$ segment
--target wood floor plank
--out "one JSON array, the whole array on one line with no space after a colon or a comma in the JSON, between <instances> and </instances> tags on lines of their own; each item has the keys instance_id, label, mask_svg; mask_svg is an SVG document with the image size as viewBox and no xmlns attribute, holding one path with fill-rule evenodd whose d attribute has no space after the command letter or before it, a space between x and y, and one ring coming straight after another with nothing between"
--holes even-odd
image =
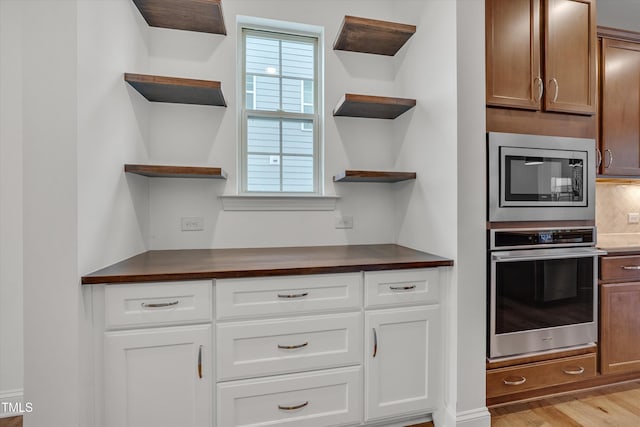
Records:
<instances>
[{"instance_id":1,"label":"wood floor plank","mask_svg":"<svg viewBox=\"0 0 640 427\"><path fill-rule=\"evenodd\" d=\"M23 420L22 416L18 416L16 417L0 418L0 427L22 427L23 425Z\"/></svg>"},{"instance_id":2,"label":"wood floor plank","mask_svg":"<svg viewBox=\"0 0 640 427\"><path fill-rule=\"evenodd\" d=\"M640 426L640 381L634 381L604 388L600 388L582 392L550 397L531 402L512 404L500 407L490 408L492 419L492 427L603 427L607 426L626 427Z\"/></svg>"}]
</instances>

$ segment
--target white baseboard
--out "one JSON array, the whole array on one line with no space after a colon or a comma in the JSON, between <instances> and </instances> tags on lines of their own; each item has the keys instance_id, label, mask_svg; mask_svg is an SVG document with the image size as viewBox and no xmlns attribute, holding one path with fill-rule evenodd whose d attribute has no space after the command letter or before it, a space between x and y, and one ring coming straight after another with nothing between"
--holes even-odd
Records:
<instances>
[{"instance_id":1,"label":"white baseboard","mask_svg":"<svg viewBox=\"0 0 640 427\"><path fill-rule=\"evenodd\" d=\"M0 391L0 417L1 418L23 415L23 413L5 411L4 408L6 405L1 404L3 402L8 402L13 404L18 403L20 408L23 408L24 395L23 389L15 389L11 390Z\"/></svg>"}]
</instances>

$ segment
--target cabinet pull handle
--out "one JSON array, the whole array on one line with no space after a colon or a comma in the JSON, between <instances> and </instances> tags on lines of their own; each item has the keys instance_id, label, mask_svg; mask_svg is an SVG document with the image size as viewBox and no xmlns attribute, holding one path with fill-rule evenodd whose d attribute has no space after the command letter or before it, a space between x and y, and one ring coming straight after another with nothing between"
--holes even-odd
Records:
<instances>
[{"instance_id":1,"label":"cabinet pull handle","mask_svg":"<svg viewBox=\"0 0 640 427\"><path fill-rule=\"evenodd\" d=\"M278 298L283 298L287 299L294 298L300 298L304 297L308 295L308 292L302 292L304 293L294 294L277 294Z\"/></svg>"},{"instance_id":2,"label":"cabinet pull handle","mask_svg":"<svg viewBox=\"0 0 640 427\"><path fill-rule=\"evenodd\" d=\"M600 150L599 147L596 151L596 157L597 159L596 164L596 168L599 168L602 163L602 155Z\"/></svg>"},{"instance_id":3,"label":"cabinet pull handle","mask_svg":"<svg viewBox=\"0 0 640 427\"><path fill-rule=\"evenodd\" d=\"M378 345L377 332L375 328L373 328L374 346L373 352L373 356L371 357L375 358L377 354L378 349Z\"/></svg>"},{"instance_id":4,"label":"cabinet pull handle","mask_svg":"<svg viewBox=\"0 0 640 427\"><path fill-rule=\"evenodd\" d=\"M538 83L538 96L536 100L536 102L540 102L542 98L544 91L544 84L543 80L539 77L537 77L534 79L534 83Z\"/></svg>"},{"instance_id":5,"label":"cabinet pull handle","mask_svg":"<svg viewBox=\"0 0 640 427\"><path fill-rule=\"evenodd\" d=\"M613 155L611 150L606 148L605 153L609 153L609 161L607 165L604 167L608 169L612 165L613 159Z\"/></svg>"},{"instance_id":6,"label":"cabinet pull handle","mask_svg":"<svg viewBox=\"0 0 640 427\"><path fill-rule=\"evenodd\" d=\"M579 375L585 372L585 368L580 366L570 366L572 367L562 368L563 372L568 375Z\"/></svg>"},{"instance_id":7,"label":"cabinet pull handle","mask_svg":"<svg viewBox=\"0 0 640 427\"><path fill-rule=\"evenodd\" d=\"M556 78L552 78L550 81L550 83L554 83L555 87L555 91L554 95L553 100L552 102L556 102L558 97L559 91L559 86L558 82Z\"/></svg>"},{"instance_id":8,"label":"cabinet pull handle","mask_svg":"<svg viewBox=\"0 0 640 427\"><path fill-rule=\"evenodd\" d=\"M515 386L524 384L526 382L526 378L523 376L510 376L506 378L503 381L504 384L510 386Z\"/></svg>"},{"instance_id":9,"label":"cabinet pull handle","mask_svg":"<svg viewBox=\"0 0 640 427\"><path fill-rule=\"evenodd\" d=\"M162 303L141 303L141 306L145 308L158 308L174 306L178 304L179 304L179 299L174 301Z\"/></svg>"},{"instance_id":10,"label":"cabinet pull handle","mask_svg":"<svg viewBox=\"0 0 640 427\"><path fill-rule=\"evenodd\" d=\"M197 364L198 376L201 380L202 378L202 350L203 346L201 344L199 347Z\"/></svg>"},{"instance_id":11,"label":"cabinet pull handle","mask_svg":"<svg viewBox=\"0 0 640 427\"><path fill-rule=\"evenodd\" d=\"M304 403L298 405L288 406L282 405L278 405L278 409L283 410L289 411L294 410L300 409L308 405L309 403L309 401L305 401Z\"/></svg>"},{"instance_id":12,"label":"cabinet pull handle","mask_svg":"<svg viewBox=\"0 0 640 427\"><path fill-rule=\"evenodd\" d=\"M285 350L297 349L305 347L308 345L308 342L304 342L304 343L297 345L282 345L278 344L277 347L280 349L287 349Z\"/></svg>"},{"instance_id":13,"label":"cabinet pull handle","mask_svg":"<svg viewBox=\"0 0 640 427\"><path fill-rule=\"evenodd\" d=\"M624 270L640 270L640 266L636 265L631 265L633 266L622 266L620 267Z\"/></svg>"},{"instance_id":14,"label":"cabinet pull handle","mask_svg":"<svg viewBox=\"0 0 640 427\"><path fill-rule=\"evenodd\" d=\"M409 285L407 286L390 286L389 288L392 290L412 290L416 288L416 285Z\"/></svg>"}]
</instances>

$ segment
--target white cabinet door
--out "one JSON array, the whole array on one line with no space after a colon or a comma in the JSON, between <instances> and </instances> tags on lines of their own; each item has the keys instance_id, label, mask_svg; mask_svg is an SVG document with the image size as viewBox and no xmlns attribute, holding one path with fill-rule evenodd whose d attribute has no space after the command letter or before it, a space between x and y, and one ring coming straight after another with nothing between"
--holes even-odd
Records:
<instances>
[{"instance_id":1,"label":"white cabinet door","mask_svg":"<svg viewBox=\"0 0 640 427\"><path fill-rule=\"evenodd\" d=\"M211 351L211 324L112 332L105 332L104 361L105 397L105 423L107 427L211 427L212 386Z\"/></svg>"},{"instance_id":2,"label":"white cabinet door","mask_svg":"<svg viewBox=\"0 0 640 427\"><path fill-rule=\"evenodd\" d=\"M429 412L435 408L438 382L436 370L439 362L439 305L381 310L373 310L366 313L365 320L365 421L422 412Z\"/></svg>"}]
</instances>

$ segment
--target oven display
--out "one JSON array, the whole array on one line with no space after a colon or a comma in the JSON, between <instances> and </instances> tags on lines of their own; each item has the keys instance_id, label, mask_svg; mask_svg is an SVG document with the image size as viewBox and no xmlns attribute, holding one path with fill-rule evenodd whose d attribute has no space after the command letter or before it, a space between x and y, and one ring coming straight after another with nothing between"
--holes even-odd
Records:
<instances>
[{"instance_id":1,"label":"oven display","mask_svg":"<svg viewBox=\"0 0 640 427\"><path fill-rule=\"evenodd\" d=\"M540 232L538 235L538 243L545 244L552 243L553 241L553 233L548 231L544 232Z\"/></svg>"}]
</instances>

